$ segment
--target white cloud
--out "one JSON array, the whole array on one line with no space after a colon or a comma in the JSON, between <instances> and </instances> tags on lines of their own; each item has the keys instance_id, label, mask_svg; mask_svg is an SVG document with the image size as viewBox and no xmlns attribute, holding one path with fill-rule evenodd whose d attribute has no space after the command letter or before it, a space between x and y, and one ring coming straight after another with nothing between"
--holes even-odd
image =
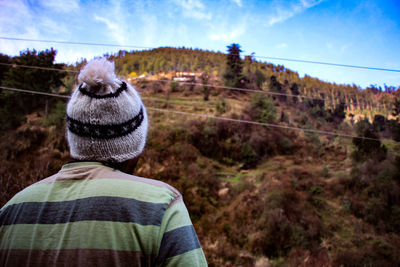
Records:
<instances>
[{"instance_id":1,"label":"white cloud","mask_svg":"<svg viewBox=\"0 0 400 267\"><path fill-rule=\"evenodd\" d=\"M175 3L178 5L182 8L182 12L185 17L197 19L202 20L211 20L212 16L210 12L206 12L204 11L205 7L203 3L199 0L175 0Z\"/></svg>"},{"instance_id":2,"label":"white cloud","mask_svg":"<svg viewBox=\"0 0 400 267\"><path fill-rule=\"evenodd\" d=\"M182 6L183 8L188 10L191 9L204 9L204 4L199 0L177 0L176 2Z\"/></svg>"},{"instance_id":3,"label":"white cloud","mask_svg":"<svg viewBox=\"0 0 400 267\"><path fill-rule=\"evenodd\" d=\"M20 0L14 1L6 1L2 3L2 7L0 9L0 33L9 33L18 30L20 31L23 30L25 25L27 26L31 25L32 15L28 7L24 2Z\"/></svg>"},{"instance_id":4,"label":"white cloud","mask_svg":"<svg viewBox=\"0 0 400 267\"><path fill-rule=\"evenodd\" d=\"M308 8L310 8L321 3L324 0L302 0L300 1L303 7L307 9Z\"/></svg>"},{"instance_id":5,"label":"white cloud","mask_svg":"<svg viewBox=\"0 0 400 267\"><path fill-rule=\"evenodd\" d=\"M0 8L0 36L15 38L29 38L33 39L39 37L39 32L33 25L33 15L24 1L19 0L3 1L2 4L2 8ZM32 47L29 42L16 41L6 40L1 40L0 43L1 53L3 53L14 56L14 55L18 55L20 51L24 50L29 47Z\"/></svg>"},{"instance_id":6,"label":"white cloud","mask_svg":"<svg viewBox=\"0 0 400 267\"><path fill-rule=\"evenodd\" d=\"M37 5L30 4L28 1L18 0L12 0L8 1L3 1L0 11L0 36L15 38L32 39L66 40L71 36L70 27L66 22L65 15L60 20L60 16L54 15L56 16L47 15L48 9L44 9ZM42 50L47 49L55 44L37 42L21 41L1 40L0 45L1 48L0 52L13 56L19 54L19 52L28 49ZM59 50L60 45L56 45L56 49Z\"/></svg>"},{"instance_id":7,"label":"white cloud","mask_svg":"<svg viewBox=\"0 0 400 267\"><path fill-rule=\"evenodd\" d=\"M241 22L236 25L233 25L232 27L224 25L220 25L217 29L214 28L212 33L209 36L210 39L214 41L222 41L229 42L236 41L239 37L245 33L247 28L247 24L245 19L244 18Z\"/></svg>"},{"instance_id":8,"label":"white cloud","mask_svg":"<svg viewBox=\"0 0 400 267\"><path fill-rule=\"evenodd\" d=\"M61 34L65 37L68 36L70 36L70 32L67 27L64 23L60 23L48 17L42 17L40 21L41 28L42 28L44 32L52 34L52 35Z\"/></svg>"},{"instance_id":9,"label":"white cloud","mask_svg":"<svg viewBox=\"0 0 400 267\"><path fill-rule=\"evenodd\" d=\"M343 53L347 52L347 51L349 47L349 45L348 44L344 44L340 46L340 52Z\"/></svg>"},{"instance_id":10,"label":"white cloud","mask_svg":"<svg viewBox=\"0 0 400 267\"><path fill-rule=\"evenodd\" d=\"M122 28L121 24L111 20L105 17L94 15L94 19L97 21L104 23L107 27L108 28L108 32L107 34L112 36L112 39L117 41L119 45L120 44L124 44L125 37L124 39L125 34Z\"/></svg>"},{"instance_id":11,"label":"white cloud","mask_svg":"<svg viewBox=\"0 0 400 267\"><path fill-rule=\"evenodd\" d=\"M109 37L111 43L117 43L120 45L127 44L127 36L129 36L130 32L128 28L129 23L127 23L125 13L126 15L125 6L123 8L120 1L112 1L104 7L98 10L96 14L93 16L94 20L105 24L107 28L99 32L98 34L103 34Z\"/></svg>"},{"instance_id":12,"label":"white cloud","mask_svg":"<svg viewBox=\"0 0 400 267\"><path fill-rule=\"evenodd\" d=\"M271 26L275 24L283 22L292 17L298 14L303 12L308 9L313 7L321 3L324 0L300 0L300 1L290 6L284 5L286 6L279 6L281 5L276 6L276 10L275 14L268 18L268 26Z\"/></svg>"},{"instance_id":13,"label":"white cloud","mask_svg":"<svg viewBox=\"0 0 400 267\"><path fill-rule=\"evenodd\" d=\"M226 33L216 34L211 34L210 37L211 40L217 41L221 40L226 41L230 41L235 40L240 34L241 36L241 32L237 31L238 30L234 30Z\"/></svg>"},{"instance_id":14,"label":"white cloud","mask_svg":"<svg viewBox=\"0 0 400 267\"><path fill-rule=\"evenodd\" d=\"M75 11L77 11L79 8L79 0L43 0L39 3L43 6L55 12L65 13L69 13Z\"/></svg>"},{"instance_id":15,"label":"white cloud","mask_svg":"<svg viewBox=\"0 0 400 267\"><path fill-rule=\"evenodd\" d=\"M326 42L325 46L326 46L327 49L332 50L332 53L337 53L342 54L346 53L351 45L346 43L342 44L337 44L330 42Z\"/></svg>"},{"instance_id":16,"label":"white cloud","mask_svg":"<svg viewBox=\"0 0 400 267\"><path fill-rule=\"evenodd\" d=\"M140 44L147 46L152 46L155 42L157 40L158 36L157 31L158 33L158 25L157 16L153 15L147 15L143 17L142 18L143 24L145 25L143 29L142 39Z\"/></svg>"},{"instance_id":17,"label":"white cloud","mask_svg":"<svg viewBox=\"0 0 400 267\"><path fill-rule=\"evenodd\" d=\"M288 47L287 43L281 43L275 46L278 47L276 48L283 49Z\"/></svg>"},{"instance_id":18,"label":"white cloud","mask_svg":"<svg viewBox=\"0 0 400 267\"><path fill-rule=\"evenodd\" d=\"M109 30L116 31L118 31L119 27L118 24L104 17L96 15L94 15L94 19L97 21L103 22L107 26Z\"/></svg>"},{"instance_id":19,"label":"white cloud","mask_svg":"<svg viewBox=\"0 0 400 267\"><path fill-rule=\"evenodd\" d=\"M240 0L231 0L240 7L242 7L242 1Z\"/></svg>"}]
</instances>

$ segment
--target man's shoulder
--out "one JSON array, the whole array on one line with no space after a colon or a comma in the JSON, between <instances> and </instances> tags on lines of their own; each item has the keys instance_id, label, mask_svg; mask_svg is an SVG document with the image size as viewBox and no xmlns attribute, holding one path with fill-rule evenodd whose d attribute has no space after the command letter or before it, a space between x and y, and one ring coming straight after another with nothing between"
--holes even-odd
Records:
<instances>
[{"instance_id":1,"label":"man's shoulder","mask_svg":"<svg viewBox=\"0 0 400 267\"><path fill-rule=\"evenodd\" d=\"M182 198L180 192L172 186L164 182L148 178L127 174L111 168L103 166L94 167L80 170L75 169L67 170L63 170L53 175L39 181L27 187L15 195L4 207L15 204L25 202L33 202L54 201L71 200L77 198L96 197L101 196L108 197L133 198L147 202L152 202L163 203L169 206L173 203Z\"/></svg>"},{"instance_id":2,"label":"man's shoulder","mask_svg":"<svg viewBox=\"0 0 400 267\"><path fill-rule=\"evenodd\" d=\"M132 182L132 186L142 185L144 189L151 191L166 191L172 193L176 197L181 196L180 192L172 186L164 182L157 180L138 176L129 174L116 170L109 168L105 168L102 172L98 173L95 179L112 179L124 181L128 181Z\"/></svg>"},{"instance_id":3,"label":"man's shoulder","mask_svg":"<svg viewBox=\"0 0 400 267\"><path fill-rule=\"evenodd\" d=\"M23 202L27 199L33 198L32 197L32 195L42 194L40 193L42 192L36 192L37 186L37 185L44 184L48 184L52 182L55 178L56 174L53 175L46 178L36 182L26 187L17 193L2 207L0 207L2 209L8 206L18 203ZM34 197L33 197L34 200L36 198Z\"/></svg>"}]
</instances>

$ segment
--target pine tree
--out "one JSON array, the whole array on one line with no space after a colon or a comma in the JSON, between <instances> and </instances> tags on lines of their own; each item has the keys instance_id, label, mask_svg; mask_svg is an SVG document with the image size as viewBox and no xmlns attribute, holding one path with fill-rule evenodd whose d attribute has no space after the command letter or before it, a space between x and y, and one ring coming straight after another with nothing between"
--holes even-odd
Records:
<instances>
[{"instance_id":1,"label":"pine tree","mask_svg":"<svg viewBox=\"0 0 400 267\"><path fill-rule=\"evenodd\" d=\"M243 85L242 81L243 81L244 76L242 72L243 70L243 63L241 58L240 57L240 52L242 52L242 50L240 50L240 45L238 44L233 43L233 44L227 47L228 51L226 69L224 76L225 83L227 86L238 87L242 87Z\"/></svg>"},{"instance_id":2,"label":"pine tree","mask_svg":"<svg viewBox=\"0 0 400 267\"><path fill-rule=\"evenodd\" d=\"M292 99L293 103L297 103L298 101L298 97L296 96L300 94L300 92L298 86L298 84L297 83L293 83L291 87L290 86L290 90L293 96Z\"/></svg>"}]
</instances>

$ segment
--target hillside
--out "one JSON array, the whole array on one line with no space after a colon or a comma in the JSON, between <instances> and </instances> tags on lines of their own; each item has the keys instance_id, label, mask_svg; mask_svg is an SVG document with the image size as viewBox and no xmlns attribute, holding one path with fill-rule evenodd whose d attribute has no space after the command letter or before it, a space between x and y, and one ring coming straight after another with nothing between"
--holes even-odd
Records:
<instances>
[{"instance_id":1,"label":"hillside","mask_svg":"<svg viewBox=\"0 0 400 267\"><path fill-rule=\"evenodd\" d=\"M388 117L395 98L399 93L398 88L391 86L386 86L382 88L372 85L367 88L362 88L356 85L345 85L325 82L307 75L303 78L299 77L298 73L286 68L281 65L274 65L267 62L258 61L250 56L246 56L243 62L243 73L246 78L246 88L269 90L278 93L282 93L296 95L301 95L305 97L320 98L324 100L326 107L331 108L340 103L345 103L349 117L351 114L357 118L367 116L372 120L376 114L381 114ZM219 52L206 51L197 49L181 48L178 49L165 47L146 51L132 51L134 52L121 51L114 55L108 55L109 58L115 61L117 72L121 75L126 76L133 72L138 74L145 73L152 73L178 71L182 71L203 72L212 73L221 78L226 70L226 54ZM275 77L277 82L271 85L271 77Z\"/></svg>"},{"instance_id":2,"label":"hillside","mask_svg":"<svg viewBox=\"0 0 400 267\"><path fill-rule=\"evenodd\" d=\"M279 66L252 61L248 57L243 63L243 71L247 78L244 88L260 91L254 92L231 90L217 86L223 85L224 59L222 54L184 49L163 48L158 51L123 53L112 56L121 75L126 77L133 72L190 71L210 73L207 83L215 86L205 89L200 79L196 85L179 83L170 80L154 81L138 79L132 81L140 93L148 109L150 126L146 148L134 174L164 181L176 187L183 195L210 266L400 266L400 144L396 142L399 126L393 115L389 116L394 98L398 91L378 92L350 86L329 84L310 77L299 78L296 73ZM26 186L56 172L69 158L65 137L64 109L65 99L50 98L47 118L43 102L25 115L20 125L3 131L0 146L1 205ZM153 62L153 54L165 58L166 63L153 70L142 66L144 61ZM314 130L324 131L381 140L357 139L340 136L317 134ZM63 78L66 94L75 84L72 74ZM267 126L264 123L312 130L306 131ZM231 119L206 118L185 113L191 113ZM290 94L293 96L269 95L270 91ZM321 97L327 101L309 99L298 96ZM383 110L377 110L377 103L387 105ZM185 61L202 63L184 66ZM170 66L182 66L173 71ZM364 115L370 116L370 121L363 119ZM42 96L30 95L31 100ZM262 125L249 124L249 120ZM178 55L185 52L187 58Z\"/></svg>"}]
</instances>

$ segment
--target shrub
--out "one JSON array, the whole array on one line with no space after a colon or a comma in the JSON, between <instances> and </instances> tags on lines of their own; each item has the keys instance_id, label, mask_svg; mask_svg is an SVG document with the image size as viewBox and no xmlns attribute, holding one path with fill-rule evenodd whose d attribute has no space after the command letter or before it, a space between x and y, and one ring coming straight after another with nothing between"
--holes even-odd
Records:
<instances>
[{"instance_id":1,"label":"shrub","mask_svg":"<svg viewBox=\"0 0 400 267\"><path fill-rule=\"evenodd\" d=\"M374 157L380 161L386 158L387 148L383 145L382 145L380 140L372 140L375 139L379 139L377 135L375 135L368 127L362 131L361 136L366 138L353 138L352 142L356 148L357 153L356 151L352 156L355 161L359 161Z\"/></svg>"},{"instance_id":2,"label":"shrub","mask_svg":"<svg viewBox=\"0 0 400 267\"><path fill-rule=\"evenodd\" d=\"M280 140L279 145L279 149L281 153L285 155L292 154L293 150L294 150L294 146L292 141L288 138L286 137L284 137Z\"/></svg>"},{"instance_id":3,"label":"shrub","mask_svg":"<svg viewBox=\"0 0 400 267\"><path fill-rule=\"evenodd\" d=\"M257 158L257 154L256 153L250 145L246 142L245 141L242 145L241 152L242 150L242 161L243 161L245 165L244 167L247 168L252 167L255 163Z\"/></svg>"},{"instance_id":4,"label":"shrub","mask_svg":"<svg viewBox=\"0 0 400 267\"><path fill-rule=\"evenodd\" d=\"M222 99L221 97L218 103L217 101L216 108L217 112L220 114L222 114L226 112L227 110L227 104L225 100L226 99L222 97Z\"/></svg>"},{"instance_id":5,"label":"shrub","mask_svg":"<svg viewBox=\"0 0 400 267\"><path fill-rule=\"evenodd\" d=\"M315 118L322 117L323 119L326 115L325 107L325 103L323 100L317 99L306 99L304 102L305 107L307 108L310 115Z\"/></svg>"},{"instance_id":6,"label":"shrub","mask_svg":"<svg viewBox=\"0 0 400 267\"><path fill-rule=\"evenodd\" d=\"M290 123L289 122L289 116L287 115L288 114L282 111L281 113L280 120L282 122Z\"/></svg>"},{"instance_id":7,"label":"shrub","mask_svg":"<svg viewBox=\"0 0 400 267\"><path fill-rule=\"evenodd\" d=\"M223 163L231 165L237 163L243 163L243 168L250 168L255 166L260 160L264 159L268 156L278 153L287 154L292 153L296 147L291 141L288 133L283 133L279 130L275 129L268 129L262 126L246 125L224 121L209 120L205 122L197 121L191 121L187 127L190 131L190 136L188 139L203 155L217 160Z\"/></svg>"},{"instance_id":8,"label":"shrub","mask_svg":"<svg viewBox=\"0 0 400 267\"><path fill-rule=\"evenodd\" d=\"M178 90L178 86L179 86L177 82L176 81L172 81L170 84L170 88L171 92L177 92Z\"/></svg>"},{"instance_id":9,"label":"shrub","mask_svg":"<svg viewBox=\"0 0 400 267\"><path fill-rule=\"evenodd\" d=\"M372 124L375 131L380 132L385 130L385 128L386 120L384 116L378 114L374 116L374 119Z\"/></svg>"},{"instance_id":10,"label":"shrub","mask_svg":"<svg viewBox=\"0 0 400 267\"><path fill-rule=\"evenodd\" d=\"M266 95L264 94L256 94L258 93L254 94L251 100L250 107L250 114L249 114L253 120L255 120L259 122L266 123L274 122L276 117L276 110L272 99Z\"/></svg>"},{"instance_id":11,"label":"shrub","mask_svg":"<svg viewBox=\"0 0 400 267\"><path fill-rule=\"evenodd\" d=\"M395 142L400 142L400 123L398 121L394 120L388 120L387 123L389 129L391 133L393 140L397 141Z\"/></svg>"},{"instance_id":12,"label":"shrub","mask_svg":"<svg viewBox=\"0 0 400 267\"><path fill-rule=\"evenodd\" d=\"M329 168L328 170L327 166L324 165L321 171L321 176L325 178L329 178L331 176L329 172Z\"/></svg>"},{"instance_id":13,"label":"shrub","mask_svg":"<svg viewBox=\"0 0 400 267\"><path fill-rule=\"evenodd\" d=\"M322 192L322 188L319 186L312 186L309 191L311 193L309 194L316 195L321 194Z\"/></svg>"},{"instance_id":14,"label":"shrub","mask_svg":"<svg viewBox=\"0 0 400 267\"><path fill-rule=\"evenodd\" d=\"M59 125L64 122L64 121L66 114L66 103L63 101L57 101L56 105L55 106L51 111L51 112L45 120L44 123L45 126L55 125Z\"/></svg>"},{"instance_id":15,"label":"shrub","mask_svg":"<svg viewBox=\"0 0 400 267\"><path fill-rule=\"evenodd\" d=\"M375 226L377 231L385 231L400 232L400 204L400 186L397 180L398 171L396 165L396 160L390 158L383 161L369 160L361 165L354 167L351 173L351 177L347 182L347 190L351 192L347 194L349 209L356 216Z\"/></svg>"},{"instance_id":16,"label":"shrub","mask_svg":"<svg viewBox=\"0 0 400 267\"><path fill-rule=\"evenodd\" d=\"M346 115L345 111L346 107L346 105L344 102L340 102L342 103L337 104L333 110L329 110L329 115L326 115L327 119L327 121L331 121L339 124L340 123L345 119Z\"/></svg>"},{"instance_id":17,"label":"shrub","mask_svg":"<svg viewBox=\"0 0 400 267\"><path fill-rule=\"evenodd\" d=\"M393 205L391 209L391 215L388 225L389 230L398 233L400 233L400 205Z\"/></svg>"},{"instance_id":18,"label":"shrub","mask_svg":"<svg viewBox=\"0 0 400 267\"><path fill-rule=\"evenodd\" d=\"M358 266L399 266L400 262L399 252L397 247L384 240L375 239L367 244L359 248L355 248L343 250L342 249L337 252L333 259L333 266L353 267Z\"/></svg>"}]
</instances>

